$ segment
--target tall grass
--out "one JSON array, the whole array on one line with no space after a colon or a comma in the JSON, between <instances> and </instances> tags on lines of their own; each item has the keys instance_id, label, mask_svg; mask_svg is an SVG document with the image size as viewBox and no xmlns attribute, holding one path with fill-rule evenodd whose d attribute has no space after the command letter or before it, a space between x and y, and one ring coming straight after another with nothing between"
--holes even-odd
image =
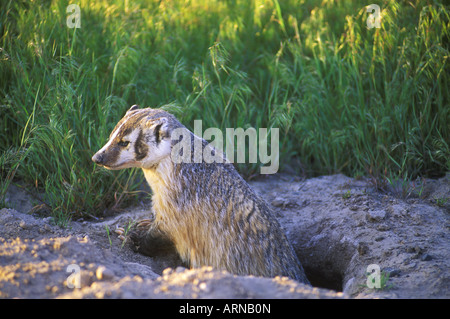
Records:
<instances>
[{"instance_id":1,"label":"tall grass","mask_svg":"<svg viewBox=\"0 0 450 319\"><path fill-rule=\"evenodd\" d=\"M342 172L352 176L369 174L379 179L395 176L406 178L443 175L450 167L449 47L450 29L450 8L437 1L381 1L382 19L381 29L366 28L368 13L360 1L278 0L105 1L78 1L81 11L81 29L69 29L66 24L68 1L11 1L0 3L0 200L12 178L21 179L44 193L43 200L51 207L58 222L63 224L73 216L104 214L105 210L118 208L134 198L141 178L139 171L112 172L97 168L90 160L92 154L104 144L111 130L130 105L165 107L173 112L191 129L194 119L203 119L203 127L256 127L280 127L281 167L312 175ZM238 166L246 177L258 172L258 163Z\"/></svg>"},{"instance_id":2,"label":"tall grass","mask_svg":"<svg viewBox=\"0 0 450 319\"><path fill-rule=\"evenodd\" d=\"M382 12L383 22L381 29L369 30L365 28L366 11L363 7L352 16L347 16L343 31L338 37L328 29L318 31L310 27L314 25L327 25L326 8L319 14L314 14L300 25L298 33L305 32L305 44L310 43L310 51L305 58L305 47L296 43L289 43L286 47L286 58L278 70L283 87L287 89L295 112L292 136L302 137L302 144L294 151L301 157L309 160L308 168L316 173L342 171L352 174L395 170L399 174L436 176L449 169L449 93L448 89L450 70L448 62L449 12L443 6L403 7L391 1ZM410 18L418 15L417 20Z\"/></svg>"}]
</instances>

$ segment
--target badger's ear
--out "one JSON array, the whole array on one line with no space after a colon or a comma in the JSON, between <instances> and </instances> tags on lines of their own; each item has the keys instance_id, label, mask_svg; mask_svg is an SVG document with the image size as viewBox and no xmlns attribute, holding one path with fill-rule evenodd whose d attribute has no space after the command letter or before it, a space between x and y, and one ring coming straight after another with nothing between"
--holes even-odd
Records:
<instances>
[{"instance_id":1,"label":"badger's ear","mask_svg":"<svg viewBox=\"0 0 450 319\"><path fill-rule=\"evenodd\" d=\"M169 136L169 122L167 118L165 117L160 117L160 118L149 120L147 123L148 127L154 131L156 141L157 141L158 144L160 140Z\"/></svg>"},{"instance_id":2,"label":"badger's ear","mask_svg":"<svg viewBox=\"0 0 450 319\"><path fill-rule=\"evenodd\" d=\"M139 105L135 104L136 105L131 106L129 110L126 112L128 113L135 110L139 109Z\"/></svg>"}]
</instances>

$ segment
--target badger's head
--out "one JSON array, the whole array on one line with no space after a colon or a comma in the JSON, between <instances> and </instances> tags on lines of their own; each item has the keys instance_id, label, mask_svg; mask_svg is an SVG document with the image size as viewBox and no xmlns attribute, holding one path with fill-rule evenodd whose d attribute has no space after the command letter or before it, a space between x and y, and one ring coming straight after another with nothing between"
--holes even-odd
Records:
<instances>
[{"instance_id":1,"label":"badger's head","mask_svg":"<svg viewBox=\"0 0 450 319\"><path fill-rule=\"evenodd\" d=\"M161 160L170 155L171 151L171 131L177 127L182 126L173 115L162 110L148 108L140 110L138 105L133 105L118 123L111 133L108 142L91 158L94 162L108 169L114 170L133 167L148 169L156 166Z\"/></svg>"}]
</instances>

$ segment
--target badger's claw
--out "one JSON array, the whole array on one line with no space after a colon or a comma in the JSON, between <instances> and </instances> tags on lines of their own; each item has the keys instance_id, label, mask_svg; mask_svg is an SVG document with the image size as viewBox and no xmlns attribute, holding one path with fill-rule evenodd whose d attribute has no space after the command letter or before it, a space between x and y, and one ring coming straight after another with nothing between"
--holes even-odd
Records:
<instances>
[{"instance_id":1,"label":"badger's claw","mask_svg":"<svg viewBox=\"0 0 450 319\"><path fill-rule=\"evenodd\" d=\"M115 233L119 235L119 236L124 234L125 231L123 227L116 226Z\"/></svg>"},{"instance_id":2,"label":"badger's claw","mask_svg":"<svg viewBox=\"0 0 450 319\"><path fill-rule=\"evenodd\" d=\"M149 228L152 223L152 220L150 219L144 219L139 221L138 220L136 227L140 230L145 230Z\"/></svg>"},{"instance_id":3,"label":"badger's claw","mask_svg":"<svg viewBox=\"0 0 450 319\"><path fill-rule=\"evenodd\" d=\"M125 241L129 235L134 236L135 236L134 232L144 232L148 230L152 223L152 219L142 219L130 227L128 227L126 231L124 227L116 226L116 227L114 231L119 236L117 237L123 241Z\"/></svg>"},{"instance_id":4,"label":"badger's claw","mask_svg":"<svg viewBox=\"0 0 450 319\"><path fill-rule=\"evenodd\" d=\"M122 227L116 226L116 229L114 230L116 234L117 234L119 239L124 243L125 243L126 239L125 229Z\"/></svg>"},{"instance_id":5,"label":"badger's claw","mask_svg":"<svg viewBox=\"0 0 450 319\"><path fill-rule=\"evenodd\" d=\"M175 253L176 251L173 243L167 235L154 226L154 219L143 219L136 222L133 222L124 227L116 226L115 230L114 230L118 237L122 242L122 248L126 243L133 251L141 253L148 256L152 256L165 255L171 253Z\"/></svg>"}]
</instances>

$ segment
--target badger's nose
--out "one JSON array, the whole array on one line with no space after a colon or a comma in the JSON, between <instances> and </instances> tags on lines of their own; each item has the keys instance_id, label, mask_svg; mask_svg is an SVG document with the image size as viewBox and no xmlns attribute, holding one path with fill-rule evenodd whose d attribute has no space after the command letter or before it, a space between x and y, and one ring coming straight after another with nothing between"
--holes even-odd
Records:
<instances>
[{"instance_id":1,"label":"badger's nose","mask_svg":"<svg viewBox=\"0 0 450 319\"><path fill-rule=\"evenodd\" d=\"M95 156L92 157L92 161L96 163L97 164L102 164L104 159L104 154L103 152L101 153L99 152L93 155Z\"/></svg>"}]
</instances>

